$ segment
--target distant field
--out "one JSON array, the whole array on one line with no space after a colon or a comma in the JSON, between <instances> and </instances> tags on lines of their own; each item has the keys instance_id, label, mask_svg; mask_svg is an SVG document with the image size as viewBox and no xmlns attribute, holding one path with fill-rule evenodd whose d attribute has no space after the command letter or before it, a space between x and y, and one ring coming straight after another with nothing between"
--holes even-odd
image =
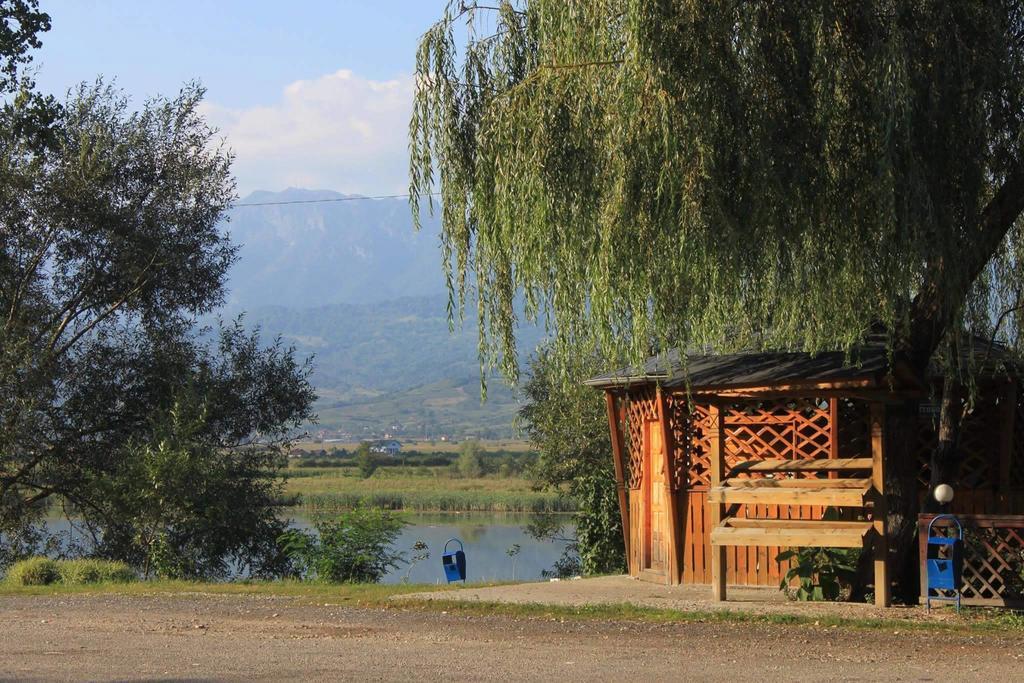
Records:
<instances>
[{"instance_id":1,"label":"distant field","mask_svg":"<svg viewBox=\"0 0 1024 683\"><path fill-rule=\"evenodd\" d=\"M492 476L473 478L452 478L447 467L399 467L379 468L372 477L363 480L354 468L289 468L286 489L288 493L302 495L301 510L310 514L348 509L359 504L396 510L487 512L572 512L573 504L565 498L554 493L533 491L527 479L516 477L505 478Z\"/></svg>"},{"instance_id":2,"label":"distant field","mask_svg":"<svg viewBox=\"0 0 1024 683\"><path fill-rule=\"evenodd\" d=\"M456 443L441 441L417 440L408 440L400 439L403 450L424 453L437 453L441 454L458 453L462 443ZM533 450L529 442L522 440L480 440L480 444L485 451L529 452ZM308 451L324 450L329 451L343 449L350 452L359 447L360 442L343 442L325 443L317 441L300 441L295 444L296 448Z\"/></svg>"}]
</instances>

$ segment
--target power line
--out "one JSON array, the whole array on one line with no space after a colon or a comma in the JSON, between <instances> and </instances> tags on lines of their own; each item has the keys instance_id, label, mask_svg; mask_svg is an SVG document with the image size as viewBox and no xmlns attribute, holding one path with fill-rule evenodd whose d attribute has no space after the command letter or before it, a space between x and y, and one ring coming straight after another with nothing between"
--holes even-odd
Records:
<instances>
[{"instance_id":1,"label":"power line","mask_svg":"<svg viewBox=\"0 0 1024 683\"><path fill-rule=\"evenodd\" d=\"M393 199L408 198L410 194L396 194L392 195L358 196L331 198L300 200L295 200L245 203L237 204L233 204L232 208L267 206L303 204L327 203L366 200ZM423 194L433 195L432 196L440 194L439 192L432 192Z\"/></svg>"}]
</instances>

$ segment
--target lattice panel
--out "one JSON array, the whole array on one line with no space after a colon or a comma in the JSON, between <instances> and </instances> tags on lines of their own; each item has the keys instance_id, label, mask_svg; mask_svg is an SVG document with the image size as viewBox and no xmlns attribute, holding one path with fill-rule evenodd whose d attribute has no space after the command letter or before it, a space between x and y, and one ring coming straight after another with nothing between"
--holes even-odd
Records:
<instances>
[{"instance_id":1,"label":"lattice panel","mask_svg":"<svg viewBox=\"0 0 1024 683\"><path fill-rule=\"evenodd\" d=\"M829 457L831 452L830 415L827 401L814 399L782 399L770 401L747 401L731 404L725 409L726 463L730 468L740 462L773 458L802 460ZM816 477L817 473L803 473L804 477Z\"/></svg>"},{"instance_id":2,"label":"lattice panel","mask_svg":"<svg viewBox=\"0 0 1024 683\"><path fill-rule=\"evenodd\" d=\"M990 488L995 485L998 474L996 465L999 455L1002 410L997 401L997 394L994 390L976 398L975 405L962 420L959 446L962 453L958 485L967 489ZM938 445L937 424L938 416L921 415L919 419L919 426L917 442L918 478L921 486L926 489L930 480L930 465L932 453Z\"/></svg>"},{"instance_id":3,"label":"lattice panel","mask_svg":"<svg viewBox=\"0 0 1024 683\"><path fill-rule=\"evenodd\" d=\"M1019 601L1024 599L1024 530L1008 528L967 528L965 532L965 546L963 572L962 597L968 598Z\"/></svg>"},{"instance_id":4,"label":"lattice panel","mask_svg":"<svg viewBox=\"0 0 1024 683\"><path fill-rule=\"evenodd\" d=\"M652 388L644 388L630 393L627 401L626 414L626 425L627 450L629 457L627 477L627 484L630 489L635 490L640 488L642 481L643 455L643 433L644 425L647 421L657 419L658 413L656 391Z\"/></svg>"},{"instance_id":5,"label":"lattice panel","mask_svg":"<svg viewBox=\"0 0 1024 683\"><path fill-rule=\"evenodd\" d=\"M962 572L961 594L964 599L1009 604L1020 604L1024 599L1024 516L958 515L964 527L964 557ZM919 523L921 527L921 542L924 543L927 533L928 518L923 516Z\"/></svg>"},{"instance_id":6,"label":"lattice panel","mask_svg":"<svg viewBox=\"0 0 1024 683\"><path fill-rule=\"evenodd\" d=\"M772 458L805 459L828 457L831 449L830 416L827 401L811 399L778 399L780 400L735 402L725 406L726 467L748 460ZM710 483L709 409L706 403L689 404L684 394L675 394L668 397L670 426L677 449L673 482L676 488L706 488ZM809 472L804 476L816 476Z\"/></svg>"},{"instance_id":7,"label":"lattice panel","mask_svg":"<svg viewBox=\"0 0 1024 683\"><path fill-rule=\"evenodd\" d=\"M669 422L675 448L674 467L672 477L674 490L708 486L710 479L710 447L708 437L708 410L706 405L689 403L685 395L674 394L667 396Z\"/></svg>"}]
</instances>

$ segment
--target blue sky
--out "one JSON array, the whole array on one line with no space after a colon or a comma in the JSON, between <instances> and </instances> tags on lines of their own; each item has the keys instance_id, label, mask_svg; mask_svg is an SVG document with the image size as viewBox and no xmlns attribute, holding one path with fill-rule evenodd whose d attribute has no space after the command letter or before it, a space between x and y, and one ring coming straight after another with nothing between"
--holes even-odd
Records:
<instances>
[{"instance_id":1,"label":"blue sky","mask_svg":"<svg viewBox=\"0 0 1024 683\"><path fill-rule=\"evenodd\" d=\"M237 155L235 169L242 195L256 189L279 190L292 185L368 194L402 192L406 184L406 136L415 48L419 35L442 15L446 0L348 0L299 2L158 0L41 0L41 7L52 16L53 26L35 57L38 84L42 90L58 93L98 75L113 79L138 102L154 94L174 94L185 80L198 79L207 87L206 114L222 131Z\"/></svg>"}]
</instances>

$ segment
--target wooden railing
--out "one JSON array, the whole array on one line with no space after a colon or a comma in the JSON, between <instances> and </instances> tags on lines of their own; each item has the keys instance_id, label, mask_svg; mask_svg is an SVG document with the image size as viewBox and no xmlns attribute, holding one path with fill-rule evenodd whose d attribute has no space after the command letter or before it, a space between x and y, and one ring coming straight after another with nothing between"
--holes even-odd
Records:
<instances>
[{"instance_id":1,"label":"wooden railing","mask_svg":"<svg viewBox=\"0 0 1024 683\"><path fill-rule=\"evenodd\" d=\"M1001 606L1019 608L1024 606L1024 515L1002 515L964 514L956 515L964 530L964 553L961 589L962 603L970 605ZM934 515L922 514L918 518L921 577L921 600L926 599L927 585L926 559L928 527ZM950 525L946 520L938 520L935 526L940 528Z\"/></svg>"}]
</instances>

